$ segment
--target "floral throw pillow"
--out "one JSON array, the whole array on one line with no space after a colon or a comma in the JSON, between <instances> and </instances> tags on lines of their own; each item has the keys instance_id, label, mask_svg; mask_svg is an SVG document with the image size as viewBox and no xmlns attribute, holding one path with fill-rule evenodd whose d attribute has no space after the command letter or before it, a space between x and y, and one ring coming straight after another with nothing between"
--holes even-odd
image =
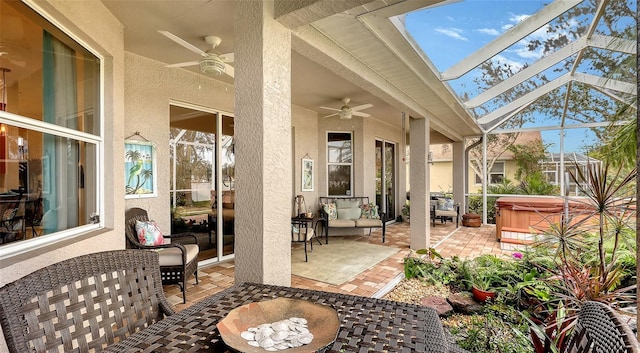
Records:
<instances>
[{"instance_id":1,"label":"floral throw pillow","mask_svg":"<svg viewBox=\"0 0 640 353\"><path fill-rule=\"evenodd\" d=\"M154 221L136 221L136 226L135 226L138 239L141 244L149 246L153 246L162 245L164 241L162 233L157 225Z\"/></svg>"},{"instance_id":2,"label":"floral throw pillow","mask_svg":"<svg viewBox=\"0 0 640 353\"><path fill-rule=\"evenodd\" d=\"M337 218L337 211L336 204L334 203L326 203L328 204L323 204L323 209L328 215L328 220L336 220Z\"/></svg>"},{"instance_id":3,"label":"floral throw pillow","mask_svg":"<svg viewBox=\"0 0 640 353\"><path fill-rule=\"evenodd\" d=\"M380 219L379 210L379 206L372 203L368 203L370 204L364 204L360 207L362 211L360 219Z\"/></svg>"},{"instance_id":4,"label":"floral throw pillow","mask_svg":"<svg viewBox=\"0 0 640 353\"><path fill-rule=\"evenodd\" d=\"M440 210L448 211L452 211L454 210L454 206L453 199L447 198L439 198L437 204L437 209Z\"/></svg>"}]
</instances>

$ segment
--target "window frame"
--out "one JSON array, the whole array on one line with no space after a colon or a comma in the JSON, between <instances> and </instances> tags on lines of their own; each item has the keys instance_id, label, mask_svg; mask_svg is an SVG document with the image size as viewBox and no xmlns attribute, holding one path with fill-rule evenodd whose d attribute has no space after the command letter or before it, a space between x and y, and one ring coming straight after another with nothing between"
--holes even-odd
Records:
<instances>
[{"instance_id":1,"label":"window frame","mask_svg":"<svg viewBox=\"0 0 640 353\"><path fill-rule=\"evenodd\" d=\"M348 197L353 196L354 182L354 157L355 159L354 150L354 133L351 131L327 131L325 140L326 152L326 188L328 196L337 197ZM330 162L329 155L329 138L330 134L347 134L350 136L351 162ZM330 181L329 175L330 175L329 171L331 166L349 166L350 170L350 175L349 184L350 188L347 195L334 195L329 192L330 188L329 185Z\"/></svg>"},{"instance_id":2,"label":"window frame","mask_svg":"<svg viewBox=\"0 0 640 353\"><path fill-rule=\"evenodd\" d=\"M24 5L61 32L100 60L98 77L100 81L98 87L99 103L94 113L99 116L99 134L97 135L73 129L5 111L0 111L0 122L42 133L64 138L68 138L93 145L96 153L92 156L95 160L96 170L95 211L98 216L105 214L104 198L105 188L104 166L105 160L104 132L105 102L105 56L100 54L97 50L67 28L41 7L27 0ZM91 223L21 241L5 244L0 247L0 260L19 255L37 249L47 247L54 243L88 233L105 227L104 217L99 217L98 223Z\"/></svg>"},{"instance_id":3,"label":"window frame","mask_svg":"<svg viewBox=\"0 0 640 353\"><path fill-rule=\"evenodd\" d=\"M488 186L489 185L496 185L496 183L492 183L491 180L492 180L491 176L496 175L501 175L503 179L506 177L505 171L506 163L505 161L496 161L492 166L492 170L491 170L487 172L489 177L487 181ZM482 180L481 176L477 173L474 173L474 185L482 185ZM497 172L493 171L493 170L497 165L502 165L502 170L501 172Z\"/></svg>"}]
</instances>

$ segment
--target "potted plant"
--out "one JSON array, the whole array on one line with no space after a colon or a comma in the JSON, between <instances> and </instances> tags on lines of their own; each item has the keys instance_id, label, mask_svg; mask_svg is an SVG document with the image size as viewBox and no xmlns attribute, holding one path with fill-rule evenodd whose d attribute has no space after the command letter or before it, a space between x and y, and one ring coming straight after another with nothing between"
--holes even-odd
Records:
<instances>
[{"instance_id":1,"label":"potted plant","mask_svg":"<svg viewBox=\"0 0 640 353\"><path fill-rule=\"evenodd\" d=\"M404 219L408 221L410 218L410 200L406 200L405 204L402 209L401 211L404 218Z\"/></svg>"},{"instance_id":2,"label":"potted plant","mask_svg":"<svg viewBox=\"0 0 640 353\"><path fill-rule=\"evenodd\" d=\"M489 300L495 300L497 292L497 287L500 283L500 277L495 273L495 269L483 267L472 267L469 273L469 277L467 280L471 287L473 297L478 301L483 303Z\"/></svg>"}]
</instances>

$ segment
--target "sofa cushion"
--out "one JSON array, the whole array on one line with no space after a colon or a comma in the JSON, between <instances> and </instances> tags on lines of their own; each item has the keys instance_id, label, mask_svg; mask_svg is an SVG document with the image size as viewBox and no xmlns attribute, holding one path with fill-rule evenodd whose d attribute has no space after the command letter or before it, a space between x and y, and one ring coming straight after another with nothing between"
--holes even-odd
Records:
<instances>
[{"instance_id":1,"label":"sofa cushion","mask_svg":"<svg viewBox=\"0 0 640 353\"><path fill-rule=\"evenodd\" d=\"M378 205L372 204L374 203L371 203L367 204L363 204L361 207L361 219L380 219L380 217L378 209Z\"/></svg>"},{"instance_id":2,"label":"sofa cushion","mask_svg":"<svg viewBox=\"0 0 640 353\"><path fill-rule=\"evenodd\" d=\"M175 266L182 265L182 253L180 249L176 247L171 248L165 248L156 250L159 254L159 266ZM194 259L198 254L199 249L198 245L194 244L183 244L186 250L187 256L187 263Z\"/></svg>"},{"instance_id":3,"label":"sofa cushion","mask_svg":"<svg viewBox=\"0 0 640 353\"><path fill-rule=\"evenodd\" d=\"M382 221L379 219L371 219L361 218L357 220L356 221L356 226L359 227L382 227Z\"/></svg>"},{"instance_id":4,"label":"sofa cushion","mask_svg":"<svg viewBox=\"0 0 640 353\"><path fill-rule=\"evenodd\" d=\"M155 221L142 221L136 220L135 228L138 240L141 244L149 246L153 246L162 245L164 241L163 235Z\"/></svg>"},{"instance_id":5,"label":"sofa cushion","mask_svg":"<svg viewBox=\"0 0 640 353\"><path fill-rule=\"evenodd\" d=\"M345 227L355 227L356 223L356 221L351 219L338 219L334 220L329 220L329 227L336 227L340 228Z\"/></svg>"},{"instance_id":6,"label":"sofa cushion","mask_svg":"<svg viewBox=\"0 0 640 353\"><path fill-rule=\"evenodd\" d=\"M335 199L336 206L338 209L343 208L358 208L360 205L360 201L356 199L341 199L337 198L339 199Z\"/></svg>"},{"instance_id":7,"label":"sofa cushion","mask_svg":"<svg viewBox=\"0 0 640 353\"><path fill-rule=\"evenodd\" d=\"M337 213L338 219L349 219L353 220L355 219L359 219L361 216L362 211L360 207L351 207L349 208L337 208Z\"/></svg>"},{"instance_id":8,"label":"sofa cushion","mask_svg":"<svg viewBox=\"0 0 640 353\"><path fill-rule=\"evenodd\" d=\"M329 221L338 219L337 218L337 213L336 204L334 203L328 203L322 205L324 212L327 213Z\"/></svg>"}]
</instances>

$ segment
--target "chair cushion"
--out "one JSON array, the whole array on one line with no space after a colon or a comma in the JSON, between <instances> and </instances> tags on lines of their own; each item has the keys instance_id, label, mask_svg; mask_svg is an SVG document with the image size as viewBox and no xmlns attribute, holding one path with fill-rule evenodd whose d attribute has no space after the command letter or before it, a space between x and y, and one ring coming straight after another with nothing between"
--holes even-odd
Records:
<instances>
[{"instance_id":1,"label":"chair cushion","mask_svg":"<svg viewBox=\"0 0 640 353\"><path fill-rule=\"evenodd\" d=\"M176 247L171 248L165 248L156 250L159 254L159 266L175 266L182 265L182 254L180 249ZM183 244L187 252L187 263L191 262L194 258L198 255L199 249L198 245L194 244Z\"/></svg>"},{"instance_id":2,"label":"chair cushion","mask_svg":"<svg viewBox=\"0 0 640 353\"><path fill-rule=\"evenodd\" d=\"M329 227L355 227L356 222L354 221L356 220L348 219L337 219L333 220L329 220Z\"/></svg>"},{"instance_id":3,"label":"chair cushion","mask_svg":"<svg viewBox=\"0 0 640 353\"><path fill-rule=\"evenodd\" d=\"M155 221L142 221L136 220L135 228L138 239L141 244L149 246L153 246L162 245L164 241L163 235Z\"/></svg>"},{"instance_id":4,"label":"chair cushion","mask_svg":"<svg viewBox=\"0 0 640 353\"><path fill-rule=\"evenodd\" d=\"M324 210L328 215L328 219L329 221L336 220L337 218L337 211L336 204L334 203L327 203L322 206Z\"/></svg>"},{"instance_id":5,"label":"chair cushion","mask_svg":"<svg viewBox=\"0 0 640 353\"><path fill-rule=\"evenodd\" d=\"M371 203L367 204L363 204L361 207L361 219L380 219L378 205Z\"/></svg>"},{"instance_id":6,"label":"chair cushion","mask_svg":"<svg viewBox=\"0 0 640 353\"><path fill-rule=\"evenodd\" d=\"M356 221L356 226L359 227L382 227L382 221L379 219L371 219L361 218L357 220Z\"/></svg>"},{"instance_id":7,"label":"chair cushion","mask_svg":"<svg viewBox=\"0 0 640 353\"><path fill-rule=\"evenodd\" d=\"M457 215L458 215L456 211L437 210L436 210L435 214L437 218L438 217L457 217Z\"/></svg>"}]
</instances>

